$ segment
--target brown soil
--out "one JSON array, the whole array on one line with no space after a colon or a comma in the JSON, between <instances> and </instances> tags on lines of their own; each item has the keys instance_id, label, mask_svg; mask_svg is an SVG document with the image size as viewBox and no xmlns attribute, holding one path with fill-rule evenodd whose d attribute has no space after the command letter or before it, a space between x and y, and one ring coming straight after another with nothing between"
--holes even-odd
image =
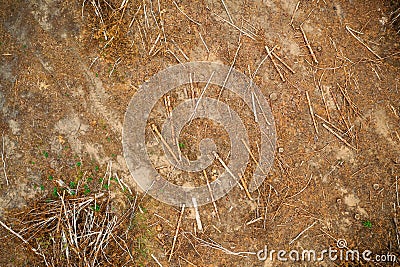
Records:
<instances>
[{"instance_id":1,"label":"brown soil","mask_svg":"<svg viewBox=\"0 0 400 267\"><path fill-rule=\"evenodd\" d=\"M67 183L80 181L96 192L103 190L97 181L106 174L108 162L112 162L112 170L135 191L135 186L124 160L121 141L124 114L131 98L143 83L159 71L181 62L194 61L215 61L231 66L249 76L266 56L265 44L293 69L293 74L275 58L275 62L284 77L283 81L269 58L262 64L253 80L269 100L275 121L277 134L277 149L274 164L263 185L249 197L238 187L216 202L220 221L212 203L199 208L204 231L198 232L193 210L189 207L184 211L173 254L169 260L180 210L145 196L139 201L145 218L131 238L134 259L126 266L158 266L152 255L164 266L305 266L345 266L346 261L300 262L260 261L254 253L267 246L271 250L313 249L319 251L331 247L336 249L338 239L345 239L349 249L371 250L374 254L393 254L400 258L399 231L395 222L399 219L398 178L400 174L400 38L392 27L390 14L393 10L390 1L302 1L296 10L298 1L166 1L148 1L96 1L101 7L97 14L91 1L31 1L1 1L0 6L0 120L5 168L0 168L0 217L3 222L11 224L18 211L30 209L42 200L51 198L58 178ZM229 142L227 134L219 125L208 120L197 120L183 130L179 140L183 154L193 160L199 155L198 144L204 138L213 138L223 158L229 159ZM19 240L0 227L0 266L45 266L44 262ZM168 165L156 136L149 130L147 134L147 145L151 149L155 166L174 183L204 184L200 174L189 174L174 170ZM258 158L257 145L259 135L249 109L243 109L241 101L225 91L221 99L239 113L250 128L251 150ZM150 122L160 126L167 115L162 98L155 107ZM117 183L112 183L113 201L123 209L128 205ZM177 88L169 96L172 109L183 100L183 88ZM217 162L205 170L213 180L225 169ZM246 170L244 177L247 183L255 166L253 161ZM312 57L300 30L300 24L318 63ZM199 84L187 96L199 96L203 84ZM209 97L216 97L219 88L211 88L207 93ZM315 116L314 125L306 95L307 91ZM233 20L233 26L224 6L224 2ZM244 35L235 27L254 34ZM387 263L373 262L374 266L383 266ZM334 131L338 136L329 131L323 124ZM239 42L241 46L235 58Z\"/></svg>"}]
</instances>

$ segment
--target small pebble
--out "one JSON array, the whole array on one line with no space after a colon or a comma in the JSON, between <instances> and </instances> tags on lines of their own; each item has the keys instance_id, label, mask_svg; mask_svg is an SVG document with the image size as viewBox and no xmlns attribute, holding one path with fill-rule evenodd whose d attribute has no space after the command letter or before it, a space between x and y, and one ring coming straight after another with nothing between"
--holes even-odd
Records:
<instances>
[{"instance_id":1,"label":"small pebble","mask_svg":"<svg viewBox=\"0 0 400 267\"><path fill-rule=\"evenodd\" d=\"M271 93L270 96L269 95L271 101L276 101L278 98L278 94L276 93Z\"/></svg>"},{"instance_id":2,"label":"small pebble","mask_svg":"<svg viewBox=\"0 0 400 267\"><path fill-rule=\"evenodd\" d=\"M284 148L283 147L279 147L278 150L279 153L283 153L284 152Z\"/></svg>"},{"instance_id":3,"label":"small pebble","mask_svg":"<svg viewBox=\"0 0 400 267\"><path fill-rule=\"evenodd\" d=\"M317 49L318 52L321 52L322 51L322 47L320 46L318 46Z\"/></svg>"},{"instance_id":4,"label":"small pebble","mask_svg":"<svg viewBox=\"0 0 400 267\"><path fill-rule=\"evenodd\" d=\"M357 220L360 220L361 217L360 214L355 214L354 218Z\"/></svg>"},{"instance_id":5,"label":"small pebble","mask_svg":"<svg viewBox=\"0 0 400 267\"><path fill-rule=\"evenodd\" d=\"M335 201L339 204L341 204L342 200L339 198Z\"/></svg>"},{"instance_id":6,"label":"small pebble","mask_svg":"<svg viewBox=\"0 0 400 267\"><path fill-rule=\"evenodd\" d=\"M162 230L162 227L159 223L156 227L156 231L159 232L163 231Z\"/></svg>"},{"instance_id":7,"label":"small pebble","mask_svg":"<svg viewBox=\"0 0 400 267\"><path fill-rule=\"evenodd\" d=\"M379 184L374 184L373 187L374 190L378 190L380 188Z\"/></svg>"}]
</instances>

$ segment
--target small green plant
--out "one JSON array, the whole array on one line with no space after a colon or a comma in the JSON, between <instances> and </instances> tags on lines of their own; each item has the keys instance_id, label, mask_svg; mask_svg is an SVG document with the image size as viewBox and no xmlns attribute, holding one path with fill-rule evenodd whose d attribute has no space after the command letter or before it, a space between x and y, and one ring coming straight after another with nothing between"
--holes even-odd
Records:
<instances>
[{"instance_id":1,"label":"small green plant","mask_svg":"<svg viewBox=\"0 0 400 267\"><path fill-rule=\"evenodd\" d=\"M78 167L79 167L83 164L81 162L77 162L76 165Z\"/></svg>"},{"instance_id":2,"label":"small green plant","mask_svg":"<svg viewBox=\"0 0 400 267\"><path fill-rule=\"evenodd\" d=\"M89 182L93 181L93 178L91 176L87 178L88 183Z\"/></svg>"},{"instance_id":3,"label":"small green plant","mask_svg":"<svg viewBox=\"0 0 400 267\"><path fill-rule=\"evenodd\" d=\"M151 230L147 228L147 222L148 216L146 213L147 209L142 206L139 207L142 212L137 212L130 222L127 230L132 231L137 234L135 234L135 255L138 261L138 266L146 266L149 264L146 264L151 254L150 241L154 236L154 234Z\"/></svg>"},{"instance_id":4,"label":"small green plant","mask_svg":"<svg viewBox=\"0 0 400 267\"><path fill-rule=\"evenodd\" d=\"M54 197L58 197L58 191L57 187L54 187L52 193L52 194Z\"/></svg>"},{"instance_id":5,"label":"small green plant","mask_svg":"<svg viewBox=\"0 0 400 267\"><path fill-rule=\"evenodd\" d=\"M45 189L45 186L44 185L40 185L41 192L42 191L46 190Z\"/></svg>"},{"instance_id":6,"label":"small green plant","mask_svg":"<svg viewBox=\"0 0 400 267\"><path fill-rule=\"evenodd\" d=\"M94 170L95 168L95 171L99 171L99 166L95 166Z\"/></svg>"},{"instance_id":7,"label":"small green plant","mask_svg":"<svg viewBox=\"0 0 400 267\"><path fill-rule=\"evenodd\" d=\"M363 220L362 225L365 227L371 229L372 227L372 222L368 220L364 221Z\"/></svg>"},{"instance_id":8,"label":"small green plant","mask_svg":"<svg viewBox=\"0 0 400 267\"><path fill-rule=\"evenodd\" d=\"M49 157L49 153L47 151L43 151L43 155L46 159L47 158Z\"/></svg>"},{"instance_id":9,"label":"small green plant","mask_svg":"<svg viewBox=\"0 0 400 267\"><path fill-rule=\"evenodd\" d=\"M107 184L103 184L103 188L107 190L109 189L109 185Z\"/></svg>"},{"instance_id":10,"label":"small green plant","mask_svg":"<svg viewBox=\"0 0 400 267\"><path fill-rule=\"evenodd\" d=\"M96 204L95 206L91 206L92 209L97 212L100 211L100 205Z\"/></svg>"},{"instance_id":11,"label":"small green plant","mask_svg":"<svg viewBox=\"0 0 400 267\"><path fill-rule=\"evenodd\" d=\"M88 185L86 183L84 186L84 194L86 195L90 194L91 191Z\"/></svg>"},{"instance_id":12,"label":"small green plant","mask_svg":"<svg viewBox=\"0 0 400 267\"><path fill-rule=\"evenodd\" d=\"M183 149L185 146L185 144L183 143L179 143L179 148Z\"/></svg>"},{"instance_id":13,"label":"small green plant","mask_svg":"<svg viewBox=\"0 0 400 267\"><path fill-rule=\"evenodd\" d=\"M49 175L48 178L49 180L53 180L55 178L51 175Z\"/></svg>"},{"instance_id":14,"label":"small green plant","mask_svg":"<svg viewBox=\"0 0 400 267\"><path fill-rule=\"evenodd\" d=\"M74 181L71 181L70 184L69 183L71 189L75 189L77 185Z\"/></svg>"}]
</instances>

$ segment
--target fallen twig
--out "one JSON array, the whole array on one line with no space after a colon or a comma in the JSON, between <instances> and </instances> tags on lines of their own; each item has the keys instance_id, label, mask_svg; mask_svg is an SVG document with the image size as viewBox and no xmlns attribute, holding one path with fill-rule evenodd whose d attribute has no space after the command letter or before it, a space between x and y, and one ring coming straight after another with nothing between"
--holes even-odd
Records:
<instances>
[{"instance_id":1,"label":"fallen twig","mask_svg":"<svg viewBox=\"0 0 400 267\"><path fill-rule=\"evenodd\" d=\"M192 197L192 201L195 212L196 224L197 222L198 229L201 233L203 230L202 224L199 211L197 202L196 198Z\"/></svg>"},{"instance_id":2,"label":"fallen twig","mask_svg":"<svg viewBox=\"0 0 400 267\"><path fill-rule=\"evenodd\" d=\"M284 77L279 68L274 60L273 55L272 57L272 53L266 44L265 49L266 49L269 56L274 67L278 73L282 81L284 82L286 81Z\"/></svg>"},{"instance_id":3,"label":"fallen twig","mask_svg":"<svg viewBox=\"0 0 400 267\"><path fill-rule=\"evenodd\" d=\"M240 32L251 39L255 41L257 39L251 35L258 36L253 33L249 31L250 32L247 32L237 26L231 22L218 15L214 13L213 13L214 15L228 24L233 27Z\"/></svg>"},{"instance_id":4,"label":"fallen twig","mask_svg":"<svg viewBox=\"0 0 400 267\"><path fill-rule=\"evenodd\" d=\"M205 177L208 189L210 193L211 198L214 208L215 211L219 222L220 221L221 221L218 210L213 194L208 178L207 174L205 170L203 170L204 177Z\"/></svg>"},{"instance_id":5,"label":"fallen twig","mask_svg":"<svg viewBox=\"0 0 400 267\"><path fill-rule=\"evenodd\" d=\"M354 30L347 25L345 27L348 32L359 42L366 48L374 55L380 60L382 60L382 57L380 56L368 46L364 43L362 39L356 35L355 36L355 32L359 33L358 32Z\"/></svg>"},{"instance_id":6,"label":"fallen twig","mask_svg":"<svg viewBox=\"0 0 400 267\"><path fill-rule=\"evenodd\" d=\"M310 98L307 90L306 93L305 91L306 95L306 96L309 108L310 114L312 118L313 123L315 130L316 134L319 135L319 133L317 125L315 118L313 109L311 103Z\"/></svg>"},{"instance_id":7,"label":"fallen twig","mask_svg":"<svg viewBox=\"0 0 400 267\"><path fill-rule=\"evenodd\" d=\"M353 146L349 143L342 137L332 129L328 126L326 124L322 124L325 129L326 129L340 140L344 143L351 148L355 150L357 150L357 148Z\"/></svg>"},{"instance_id":8,"label":"fallen twig","mask_svg":"<svg viewBox=\"0 0 400 267\"><path fill-rule=\"evenodd\" d=\"M289 242L289 246L290 245L303 235L306 231L313 227L318 221L314 221L314 223L310 225L296 236L296 237Z\"/></svg>"},{"instance_id":9,"label":"fallen twig","mask_svg":"<svg viewBox=\"0 0 400 267\"><path fill-rule=\"evenodd\" d=\"M196 21L190 17L184 12L182 10L174 0L173 2L179 11L187 18L192 22L199 26L201 26L201 23L200 23Z\"/></svg>"},{"instance_id":10,"label":"fallen twig","mask_svg":"<svg viewBox=\"0 0 400 267\"><path fill-rule=\"evenodd\" d=\"M218 154L217 152L213 151L213 154L215 157L221 164L225 169L234 179L241 189L242 190L244 190L243 186L238 182L238 179L232 172L226 164Z\"/></svg>"},{"instance_id":11,"label":"fallen twig","mask_svg":"<svg viewBox=\"0 0 400 267\"><path fill-rule=\"evenodd\" d=\"M151 256L156 263L161 267L163 267L163 266L153 254L151 254Z\"/></svg>"},{"instance_id":12,"label":"fallen twig","mask_svg":"<svg viewBox=\"0 0 400 267\"><path fill-rule=\"evenodd\" d=\"M183 204L181 210L179 218L177 224L175 234L173 240L171 251L168 260L168 262L170 262L173 255L174 249L176 244L177 238L179 231L180 226L184 211L185 207L185 204Z\"/></svg>"},{"instance_id":13,"label":"fallen twig","mask_svg":"<svg viewBox=\"0 0 400 267\"><path fill-rule=\"evenodd\" d=\"M319 63L313 50L303 29L301 25L300 26L299 28L301 32L305 43L307 48L308 48L309 51L314 62L314 63L318 64Z\"/></svg>"},{"instance_id":14,"label":"fallen twig","mask_svg":"<svg viewBox=\"0 0 400 267\"><path fill-rule=\"evenodd\" d=\"M9 185L9 182L6 170L6 164L5 157L6 159L5 152L5 142L4 133L2 136L2 151L1 156L3 165L3 169L4 177L5 177L7 186Z\"/></svg>"}]
</instances>

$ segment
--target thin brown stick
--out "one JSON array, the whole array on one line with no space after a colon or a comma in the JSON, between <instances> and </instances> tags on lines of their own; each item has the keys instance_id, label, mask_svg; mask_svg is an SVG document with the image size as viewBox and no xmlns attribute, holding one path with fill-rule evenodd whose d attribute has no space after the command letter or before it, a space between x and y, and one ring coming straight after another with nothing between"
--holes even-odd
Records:
<instances>
[{"instance_id":1,"label":"thin brown stick","mask_svg":"<svg viewBox=\"0 0 400 267\"><path fill-rule=\"evenodd\" d=\"M310 225L305 229L301 232L294 238L289 242L289 246L290 245L303 235L306 231L313 227L318 221L314 221L314 223Z\"/></svg>"},{"instance_id":2,"label":"thin brown stick","mask_svg":"<svg viewBox=\"0 0 400 267\"><path fill-rule=\"evenodd\" d=\"M286 81L284 77L276 63L273 56L272 57L272 53L266 44L265 48L271 60L271 63L272 61L274 67L278 73L282 81L284 82Z\"/></svg>"},{"instance_id":3,"label":"thin brown stick","mask_svg":"<svg viewBox=\"0 0 400 267\"><path fill-rule=\"evenodd\" d=\"M151 126L153 130L157 135L168 150L168 151L173 157L177 164L179 162L178 158L176 156L173 152L172 148L171 148L163 137L161 133L159 131L156 125L154 124L151 125Z\"/></svg>"},{"instance_id":4,"label":"thin brown stick","mask_svg":"<svg viewBox=\"0 0 400 267\"><path fill-rule=\"evenodd\" d=\"M198 267L186 259L180 256L178 257L183 260L192 266L196 267Z\"/></svg>"},{"instance_id":5,"label":"thin brown stick","mask_svg":"<svg viewBox=\"0 0 400 267\"><path fill-rule=\"evenodd\" d=\"M190 17L184 12L183 12L176 2L174 0L173 2L179 11L187 18L192 22L199 26L201 26L201 23L200 23L196 21Z\"/></svg>"},{"instance_id":6,"label":"thin brown stick","mask_svg":"<svg viewBox=\"0 0 400 267\"><path fill-rule=\"evenodd\" d=\"M315 113L314 114L314 115L325 123L327 124L336 130L341 134L344 134L344 132L336 126L322 117Z\"/></svg>"},{"instance_id":7,"label":"thin brown stick","mask_svg":"<svg viewBox=\"0 0 400 267\"><path fill-rule=\"evenodd\" d=\"M251 196L249 191L248 190L247 184L246 183L243 178L243 176L239 174L240 180L242 184L248 198L252 201L254 200Z\"/></svg>"},{"instance_id":8,"label":"thin brown stick","mask_svg":"<svg viewBox=\"0 0 400 267\"><path fill-rule=\"evenodd\" d=\"M313 50L303 29L301 25L300 24L299 28L301 32L305 43L307 48L308 48L309 51L314 62L314 63L318 64L319 63Z\"/></svg>"},{"instance_id":9,"label":"thin brown stick","mask_svg":"<svg viewBox=\"0 0 400 267\"><path fill-rule=\"evenodd\" d=\"M287 199L292 198L300 194L307 188L310 183L312 179L313 175L311 174L309 179L304 187L298 192L291 196L287 197Z\"/></svg>"},{"instance_id":10,"label":"thin brown stick","mask_svg":"<svg viewBox=\"0 0 400 267\"><path fill-rule=\"evenodd\" d=\"M202 35L200 31L198 31L199 35L200 38L207 51L208 55L210 52L210 51Z\"/></svg>"},{"instance_id":11,"label":"thin brown stick","mask_svg":"<svg viewBox=\"0 0 400 267\"><path fill-rule=\"evenodd\" d=\"M398 224L398 220L395 216L393 219L393 221L395 225L396 238L397 240L398 249L400 249L400 240L399 235Z\"/></svg>"},{"instance_id":12,"label":"thin brown stick","mask_svg":"<svg viewBox=\"0 0 400 267\"><path fill-rule=\"evenodd\" d=\"M253 33L249 31L250 32L245 31L229 21L218 15L214 13L213 13L214 15L228 24L233 27L240 32L251 39L255 41L256 41L256 38L251 35L258 36Z\"/></svg>"},{"instance_id":13,"label":"thin brown stick","mask_svg":"<svg viewBox=\"0 0 400 267\"><path fill-rule=\"evenodd\" d=\"M204 177L205 177L208 189L210 193L211 198L214 208L215 211L219 222L220 221L221 221L218 210L213 194L211 188L208 178L207 174L205 170L203 170Z\"/></svg>"},{"instance_id":14,"label":"thin brown stick","mask_svg":"<svg viewBox=\"0 0 400 267\"><path fill-rule=\"evenodd\" d=\"M317 87L319 88L322 98L325 108L327 116L328 121L332 120L331 119L327 103L325 96L325 91L324 93L323 88L321 84L322 79L325 72L325 70L324 70L321 75L318 81L318 83Z\"/></svg>"},{"instance_id":15,"label":"thin brown stick","mask_svg":"<svg viewBox=\"0 0 400 267\"><path fill-rule=\"evenodd\" d=\"M269 192L267 200L265 207L264 216L263 224L263 228L266 229L266 223L268 211L268 207L270 203L270 198L272 190L272 187L269 183Z\"/></svg>"},{"instance_id":16,"label":"thin brown stick","mask_svg":"<svg viewBox=\"0 0 400 267\"><path fill-rule=\"evenodd\" d=\"M173 55L173 57L179 62L177 63L183 64L181 60L177 57L175 53L169 49L167 49L166 52L168 52Z\"/></svg>"},{"instance_id":17,"label":"thin brown stick","mask_svg":"<svg viewBox=\"0 0 400 267\"><path fill-rule=\"evenodd\" d=\"M201 233L203 230L203 228L201 220L199 211L197 201L198 200L194 197L192 197L193 209L194 207L195 213L195 217L198 228L198 229Z\"/></svg>"},{"instance_id":18,"label":"thin brown stick","mask_svg":"<svg viewBox=\"0 0 400 267\"><path fill-rule=\"evenodd\" d=\"M398 176L396 176L395 179L396 193L396 197L397 207L400 208L400 200L399 195L398 180Z\"/></svg>"},{"instance_id":19,"label":"thin brown stick","mask_svg":"<svg viewBox=\"0 0 400 267\"><path fill-rule=\"evenodd\" d=\"M190 61L189 57L184 53L184 52L172 38L171 40L174 45L179 51L187 61Z\"/></svg>"},{"instance_id":20,"label":"thin brown stick","mask_svg":"<svg viewBox=\"0 0 400 267\"><path fill-rule=\"evenodd\" d=\"M253 160L256 164L257 166L261 171L265 176L266 174L259 164L259 163L256 159L253 153L252 153L250 149L246 143L242 138L241 140L245 147L247 151L250 155Z\"/></svg>"},{"instance_id":21,"label":"thin brown stick","mask_svg":"<svg viewBox=\"0 0 400 267\"><path fill-rule=\"evenodd\" d=\"M150 50L148 54L150 56L154 50L159 40L160 40L161 34L159 33L153 45L150 49Z\"/></svg>"},{"instance_id":22,"label":"thin brown stick","mask_svg":"<svg viewBox=\"0 0 400 267\"><path fill-rule=\"evenodd\" d=\"M227 82L229 78L233 68L236 62L237 57L240 49L242 45L240 38L239 39L239 43L234 56L232 63L226 76L222 86L219 92L218 99L219 100L225 87Z\"/></svg>"},{"instance_id":23,"label":"thin brown stick","mask_svg":"<svg viewBox=\"0 0 400 267\"><path fill-rule=\"evenodd\" d=\"M180 226L184 211L185 207L185 204L183 204L181 210L179 218L177 224L175 234L173 240L173 242L170 254L168 260L168 262L170 262L173 254L177 239L177 238L179 231Z\"/></svg>"},{"instance_id":24,"label":"thin brown stick","mask_svg":"<svg viewBox=\"0 0 400 267\"><path fill-rule=\"evenodd\" d=\"M234 22L226 5L224 1L225 0L221 0L221 1L228 16L231 23L235 23Z\"/></svg>"},{"instance_id":25,"label":"thin brown stick","mask_svg":"<svg viewBox=\"0 0 400 267\"><path fill-rule=\"evenodd\" d=\"M298 1L298 3L296 5L291 18L289 25L293 25L293 22L295 14L297 11L299 7L300 3L300 1Z\"/></svg>"},{"instance_id":26,"label":"thin brown stick","mask_svg":"<svg viewBox=\"0 0 400 267\"><path fill-rule=\"evenodd\" d=\"M354 34L357 33L355 32L360 33L354 30L347 25L345 27L348 32L359 42L366 48L375 56L380 60L382 60L382 57L380 56L368 46L364 43L362 39L356 35Z\"/></svg>"},{"instance_id":27,"label":"thin brown stick","mask_svg":"<svg viewBox=\"0 0 400 267\"><path fill-rule=\"evenodd\" d=\"M339 84L340 83L337 83L338 87L343 95L350 106L351 108L356 114L361 116L360 112L359 112L357 107L354 103L350 98L348 95L346 88L342 88Z\"/></svg>"},{"instance_id":28,"label":"thin brown stick","mask_svg":"<svg viewBox=\"0 0 400 267\"><path fill-rule=\"evenodd\" d=\"M156 263L161 267L163 267L163 266L156 257L152 254L151 255L151 256Z\"/></svg>"},{"instance_id":29,"label":"thin brown stick","mask_svg":"<svg viewBox=\"0 0 400 267\"><path fill-rule=\"evenodd\" d=\"M286 63L275 53L273 51L271 52L273 56L277 58L279 62L280 62L293 74L296 72Z\"/></svg>"},{"instance_id":30,"label":"thin brown stick","mask_svg":"<svg viewBox=\"0 0 400 267\"><path fill-rule=\"evenodd\" d=\"M258 218L251 220L245 224L247 225L247 226L255 223L262 220L264 218L262 217L258 217Z\"/></svg>"},{"instance_id":31,"label":"thin brown stick","mask_svg":"<svg viewBox=\"0 0 400 267\"><path fill-rule=\"evenodd\" d=\"M311 103L310 98L307 90L306 93L305 91L306 95L306 96L309 108L310 114L312 119L316 134L319 135L319 133L317 125L315 118L313 109Z\"/></svg>"},{"instance_id":32,"label":"thin brown stick","mask_svg":"<svg viewBox=\"0 0 400 267\"><path fill-rule=\"evenodd\" d=\"M5 152L5 142L4 133L2 136L2 150L1 157L3 165L3 171L7 186L9 185L9 182L6 170L6 164L5 157L6 159Z\"/></svg>"},{"instance_id":33,"label":"thin brown stick","mask_svg":"<svg viewBox=\"0 0 400 267\"><path fill-rule=\"evenodd\" d=\"M213 151L213 154L225 169L234 179L237 183L241 189L242 190L244 190L243 186L239 183L237 178L232 172L226 164L222 159L217 153L218 152Z\"/></svg>"},{"instance_id":34,"label":"thin brown stick","mask_svg":"<svg viewBox=\"0 0 400 267\"><path fill-rule=\"evenodd\" d=\"M202 98L210 84L213 77L215 73L215 71L213 71L209 78L200 95L197 101L192 114L189 120L189 124L191 124L192 120L193 120L196 113L198 107Z\"/></svg>"},{"instance_id":35,"label":"thin brown stick","mask_svg":"<svg viewBox=\"0 0 400 267\"><path fill-rule=\"evenodd\" d=\"M46 260L43 254L38 252L37 249L33 248L29 243L29 242L25 240L22 236L9 227L3 222L0 219L0 225L4 226L3 227L14 235L18 238L24 243L36 254L42 257Z\"/></svg>"},{"instance_id":36,"label":"thin brown stick","mask_svg":"<svg viewBox=\"0 0 400 267\"><path fill-rule=\"evenodd\" d=\"M325 129L326 129L340 140L344 143L351 148L355 150L357 150L357 148L353 146L349 143L342 137L332 129L330 127L323 123L324 124L322 124Z\"/></svg>"},{"instance_id":37,"label":"thin brown stick","mask_svg":"<svg viewBox=\"0 0 400 267\"><path fill-rule=\"evenodd\" d=\"M348 122L346 120L344 115L343 110L339 105L338 100L337 102L336 96L332 96L333 102L334 100L335 106L336 108L339 113L340 117L349 133L350 135L351 133L351 131L349 131L350 127Z\"/></svg>"}]
</instances>

